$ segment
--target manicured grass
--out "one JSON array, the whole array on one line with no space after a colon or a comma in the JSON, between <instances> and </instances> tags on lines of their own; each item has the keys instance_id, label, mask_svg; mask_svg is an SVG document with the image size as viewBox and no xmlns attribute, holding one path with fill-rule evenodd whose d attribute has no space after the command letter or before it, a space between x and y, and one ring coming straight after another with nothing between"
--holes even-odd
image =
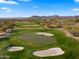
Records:
<instances>
[{"instance_id":1,"label":"manicured grass","mask_svg":"<svg viewBox=\"0 0 79 59\"><path fill-rule=\"evenodd\" d=\"M10 39L9 37L7 41L5 37L5 40L1 41L0 42L0 47L1 47L0 51L3 51L4 49L4 53L3 56L5 54L10 56L11 58L9 59L79 59L79 42L74 39L70 38L71 37L66 37L63 32L62 32L58 30L41 29L26 29L28 30L24 29L20 30L22 29L18 30L15 30L10 37ZM35 33L36 32L48 32L54 34L54 37L52 37L52 43L50 44L39 44L34 42L38 42L38 40L36 41L27 42L27 40L21 38L20 40L20 35L24 34L22 33L27 33L25 34L29 33L31 36L31 33ZM39 50L51 48L53 47L61 47L65 52L65 54L60 56L52 57L50 57L40 58L32 55L32 52L36 50ZM26 48L22 51L18 52L8 52L4 47L8 46L9 45L11 44L25 47ZM56 43L53 43L53 41L54 39L55 41L54 42ZM0 52L0 54L3 53L3 52ZM51 41L47 42L48 43Z\"/></svg>"},{"instance_id":2,"label":"manicured grass","mask_svg":"<svg viewBox=\"0 0 79 59\"><path fill-rule=\"evenodd\" d=\"M47 45L56 44L57 43L55 39L52 37L45 36L41 35L37 35L36 33L24 33L20 35L19 38L20 39L26 41L26 42L29 46L33 47L37 46L35 47L42 47Z\"/></svg>"},{"instance_id":3,"label":"manicured grass","mask_svg":"<svg viewBox=\"0 0 79 59\"><path fill-rule=\"evenodd\" d=\"M28 23L30 22L17 22L15 28L44 28L42 26L34 22Z\"/></svg>"},{"instance_id":4,"label":"manicured grass","mask_svg":"<svg viewBox=\"0 0 79 59\"><path fill-rule=\"evenodd\" d=\"M18 26L15 28L43 28L40 26Z\"/></svg>"},{"instance_id":5,"label":"manicured grass","mask_svg":"<svg viewBox=\"0 0 79 59\"><path fill-rule=\"evenodd\" d=\"M20 25L18 26L25 25L38 25L34 22L16 22L16 25Z\"/></svg>"}]
</instances>

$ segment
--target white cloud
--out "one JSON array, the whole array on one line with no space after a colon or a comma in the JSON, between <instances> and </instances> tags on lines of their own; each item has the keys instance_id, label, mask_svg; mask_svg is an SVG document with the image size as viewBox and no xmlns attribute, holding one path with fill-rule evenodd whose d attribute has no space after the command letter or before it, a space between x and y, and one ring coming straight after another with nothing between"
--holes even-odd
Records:
<instances>
[{"instance_id":1,"label":"white cloud","mask_svg":"<svg viewBox=\"0 0 79 59\"><path fill-rule=\"evenodd\" d=\"M34 6L32 7L38 9L40 7L36 6Z\"/></svg>"},{"instance_id":2,"label":"white cloud","mask_svg":"<svg viewBox=\"0 0 79 59\"><path fill-rule=\"evenodd\" d=\"M17 2L10 0L0 0L0 3L2 3L14 5L19 4Z\"/></svg>"},{"instance_id":3,"label":"white cloud","mask_svg":"<svg viewBox=\"0 0 79 59\"><path fill-rule=\"evenodd\" d=\"M11 12L10 8L9 10L6 10L6 12Z\"/></svg>"},{"instance_id":4,"label":"white cloud","mask_svg":"<svg viewBox=\"0 0 79 59\"><path fill-rule=\"evenodd\" d=\"M79 11L79 8L73 8L72 11Z\"/></svg>"},{"instance_id":5,"label":"white cloud","mask_svg":"<svg viewBox=\"0 0 79 59\"><path fill-rule=\"evenodd\" d=\"M79 0L74 0L75 2L79 2Z\"/></svg>"},{"instance_id":6,"label":"white cloud","mask_svg":"<svg viewBox=\"0 0 79 59\"><path fill-rule=\"evenodd\" d=\"M18 1L23 1L28 2L32 0L20 0Z\"/></svg>"},{"instance_id":7,"label":"white cloud","mask_svg":"<svg viewBox=\"0 0 79 59\"><path fill-rule=\"evenodd\" d=\"M1 9L0 7L0 11L11 12L11 9L3 7Z\"/></svg>"}]
</instances>

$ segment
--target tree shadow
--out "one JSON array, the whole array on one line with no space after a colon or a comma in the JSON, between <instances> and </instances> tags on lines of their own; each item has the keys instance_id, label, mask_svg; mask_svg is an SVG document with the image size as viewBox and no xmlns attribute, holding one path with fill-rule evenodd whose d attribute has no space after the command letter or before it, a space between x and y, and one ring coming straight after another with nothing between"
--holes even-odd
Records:
<instances>
[{"instance_id":1,"label":"tree shadow","mask_svg":"<svg viewBox=\"0 0 79 59\"><path fill-rule=\"evenodd\" d=\"M8 37L4 37L6 38L0 38L0 41L7 41L11 38Z\"/></svg>"}]
</instances>

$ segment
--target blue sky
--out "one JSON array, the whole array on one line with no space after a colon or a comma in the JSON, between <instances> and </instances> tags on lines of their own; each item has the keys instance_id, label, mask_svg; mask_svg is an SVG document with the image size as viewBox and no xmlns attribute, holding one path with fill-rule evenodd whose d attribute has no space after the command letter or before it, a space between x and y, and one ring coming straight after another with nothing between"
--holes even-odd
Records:
<instances>
[{"instance_id":1,"label":"blue sky","mask_svg":"<svg viewBox=\"0 0 79 59\"><path fill-rule=\"evenodd\" d=\"M26 17L35 15L42 16L49 16L53 15L66 16L70 16L79 15L79 0L0 0L0 17Z\"/></svg>"}]
</instances>

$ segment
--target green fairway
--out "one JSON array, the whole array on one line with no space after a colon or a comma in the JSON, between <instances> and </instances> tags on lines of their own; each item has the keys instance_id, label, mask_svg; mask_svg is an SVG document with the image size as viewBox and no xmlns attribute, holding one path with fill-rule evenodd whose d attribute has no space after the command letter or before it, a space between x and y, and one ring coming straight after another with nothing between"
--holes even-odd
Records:
<instances>
[{"instance_id":1,"label":"green fairway","mask_svg":"<svg viewBox=\"0 0 79 59\"><path fill-rule=\"evenodd\" d=\"M79 42L78 42L75 40L71 38L65 36L64 33L58 30L54 30L42 29L26 29L28 30L24 29L20 30L22 29L18 30L14 30L9 38L5 39L7 38L1 39L0 44L0 55L6 55L10 56L10 59L79 59ZM50 48L52 48L53 47L58 47L62 48L65 52L65 54L60 56L52 57L46 57L42 58L38 57L32 55L32 52L38 50L42 50ZM17 52L8 52L7 50L7 46L9 46L10 45L14 45L26 47L25 48L23 51ZM39 36L33 33L37 33L35 32L46 32L54 34L54 36L52 37L47 37Z\"/></svg>"},{"instance_id":2,"label":"green fairway","mask_svg":"<svg viewBox=\"0 0 79 59\"><path fill-rule=\"evenodd\" d=\"M29 23L31 22L17 22L15 27L18 28L42 28L42 26L34 22Z\"/></svg>"}]
</instances>

